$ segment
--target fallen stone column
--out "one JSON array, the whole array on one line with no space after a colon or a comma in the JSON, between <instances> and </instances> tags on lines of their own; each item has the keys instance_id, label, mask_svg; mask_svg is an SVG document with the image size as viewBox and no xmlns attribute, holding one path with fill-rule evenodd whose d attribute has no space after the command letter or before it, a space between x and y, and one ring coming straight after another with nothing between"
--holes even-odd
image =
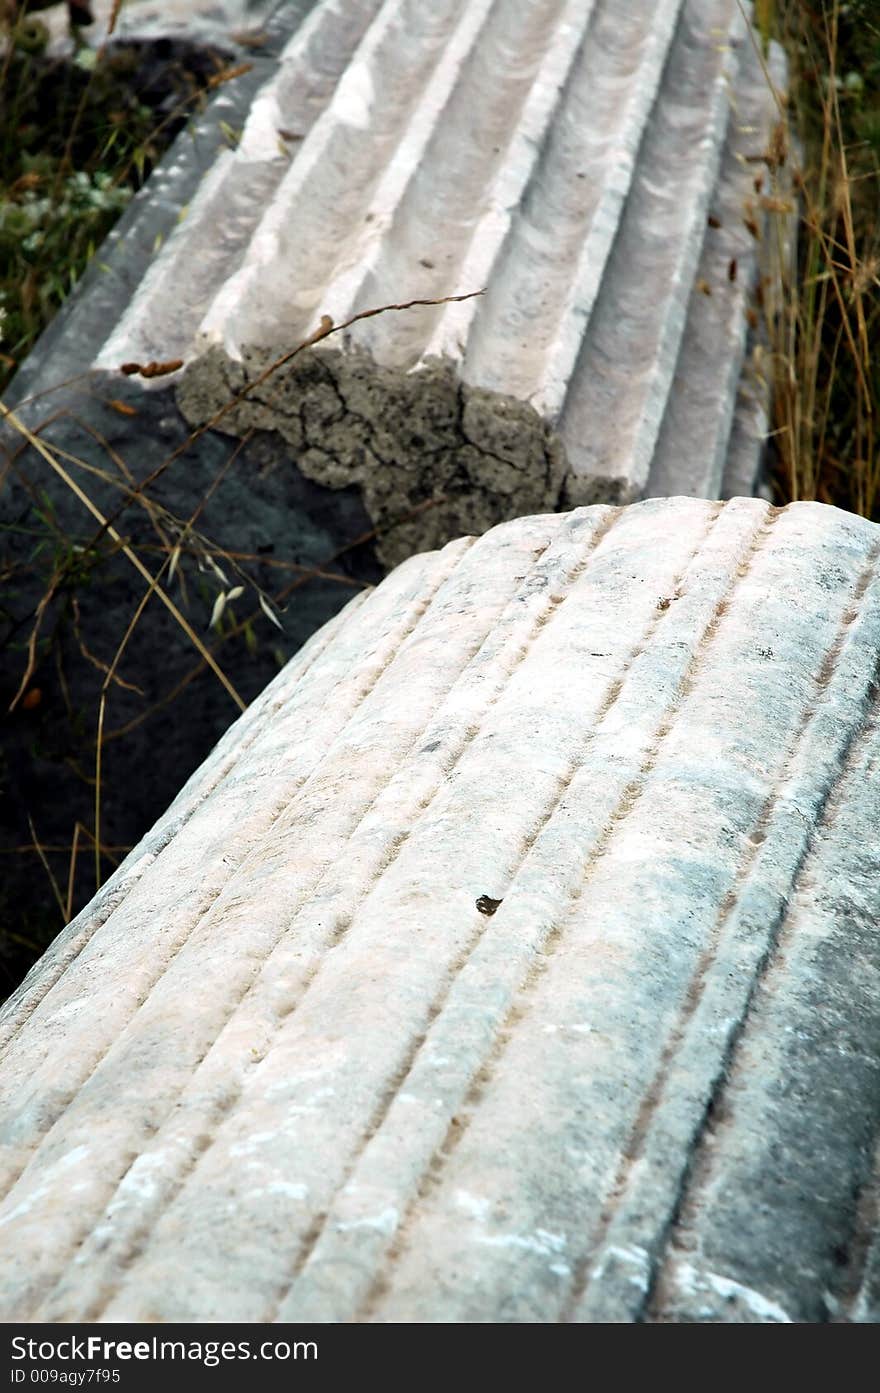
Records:
<instances>
[{"instance_id":1,"label":"fallen stone column","mask_svg":"<svg viewBox=\"0 0 880 1393\"><path fill-rule=\"evenodd\" d=\"M623 502L662 492L717 496L756 488L762 440L745 436L745 452L730 443L734 404L743 381L747 308L764 214L755 184L779 114L771 83L784 87L784 66L775 48L765 63L737 0L662 0L654 6L621 6L610 0L468 0L423 5L415 0L349 0L314 7L288 42L277 71L254 98L236 152L224 151L97 356L97 367L114 371L127 362L185 362L177 399L189 424L201 426L282 353L307 337L324 314L338 324L379 306L484 292L481 296L366 318L279 370L221 423L225 431L267 430L280 434L306 477L331 488L359 485L386 563L517 514L596 501ZM387 528L426 499L437 502L408 526Z\"/></svg>"},{"instance_id":2,"label":"fallen stone column","mask_svg":"<svg viewBox=\"0 0 880 1393\"><path fill-rule=\"evenodd\" d=\"M880 1107L878 676L880 529L824 505L675 499L522 519L411 559L323 628L230 729L158 824L42 959L0 1015L0 1313L5 1320L809 1321L878 1319L880 1255L871 1203Z\"/></svg>"}]
</instances>

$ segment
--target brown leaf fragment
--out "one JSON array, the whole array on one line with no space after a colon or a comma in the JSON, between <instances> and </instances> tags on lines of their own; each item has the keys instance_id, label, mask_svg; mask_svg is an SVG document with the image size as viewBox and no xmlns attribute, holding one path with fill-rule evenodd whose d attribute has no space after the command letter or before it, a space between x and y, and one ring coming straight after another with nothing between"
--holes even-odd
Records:
<instances>
[{"instance_id":1,"label":"brown leaf fragment","mask_svg":"<svg viewBox=\"0 0 880 1393\"><path fill-rule=\"evenodd\" d=\"M760 202L762 208L771 213L786 215L791 214L794 210L794 205L790 200L778 197L762 196Z\"/></svg>"},{"instance_id":2,"label":"brown leaf fragment","mask_svg":"<svg viewBox=\"0 0 880 1393\"><path fill-rule=\"evenodd\" d=\"M213 89L237 77L245 74L253 69L253 64L248 62L244 62L239 65L223 69L208 79L207 84L208 89Z\"/></svg>"},{"instance_id":3,"label":"brown leaf fragment","mask_svg":"<svg viewBox=\"0 0 880 1393\"><path fill-rule=\"evenodd\" d=\"M145 378L153 378L170 374L183 367L183 360L177 359L164 362L152 361L144 365L135 362L131 362L121 365L119 370L127 376L139 375Z\"/></svg>"},{"instance_id":4,"label":"brown leaf fragment","mask_svg":"<svg viewBox=\"0 0 880 1393\"><path fill-rule=\"evenodd\" d=\"M252 49L264 47L268 41L268 36L265 32L257 31L240 30L242 31L234 31L230 33L230 38L242 47Z\"/></svg>"}]
</instances>

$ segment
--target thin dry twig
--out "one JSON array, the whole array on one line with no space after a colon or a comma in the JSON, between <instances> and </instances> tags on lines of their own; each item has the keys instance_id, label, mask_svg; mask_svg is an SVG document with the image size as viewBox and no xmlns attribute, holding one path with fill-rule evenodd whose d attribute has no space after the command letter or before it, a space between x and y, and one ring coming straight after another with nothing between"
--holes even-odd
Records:
<instances>
[{"instance_id":1,"label":"thin dry twig","mask_svg":"<svg viewBox=\"0 0 880 1393\"><path fill-rule=\"evenodd\" d=\"M80 625L80 610L78 598L74 593L71 600L73 615L73 627L79 649L84 659L114 682L121 688L141 696L145 695L143 688L122 678L115 670L115 660L112 667L92 653L88 648L82 636Z\"/></svg>"},{"instance_id":2,"label":"thin dry twig","mask_svg":"<svg viewBox=\"0 0 880 1393\"><path fill-rule=\"evenodd\" d=\"M207 431L215 426L254 390L303 351L333 334L344 331L358 321L393 311L403 311L416 307L432 307L447 303L462 302L485 294L485 287L466 294L429 299L416 299L405 302L385 305L362 311L338 325L334 325L330 316L323 315L316 330L293 348L279 357L255 379L244 386L211 418L188 435L185 441L166 456L136 488L135 494L141 493L148 488L183 454ZM115 523L130 500L126 500L110 517L109 522Z\"/></svg>"},{"instance_id":3,"label":"thin dry twig","mask_svg":"<svg viewBox=\"0 0 880 1393\"><path fill-rule=\"evenodd\" d=\"M72 911L75 881L76 861L78 852L81 824L78 819L75 824L69 862L66 905L65 906L65 922L69 922L72 917Z\"/></svg>"},{"instance_id":4,"label":"thin dry twig","mask_svg":"<svg viewBox=\"0 0 880 1393\"><path fill-rule=\"evenodd\" d=\"M415 299L405 302L388 304L359 312L339 324L335 324L329 315L322 315L318 327L295 347L282 355L253 380L249 382L206 422L195 430L185 443L174 451L170 459L174 459L188 448L194 440L206 431L213 428L252 392L276 372L289 363L302 352L334 334L345 331L357 322L389 312L405 311L412 308L437 306L448 303L462 302L485 294L485 287L473 292L431 299Z\"/></svg>"}]
</instances>

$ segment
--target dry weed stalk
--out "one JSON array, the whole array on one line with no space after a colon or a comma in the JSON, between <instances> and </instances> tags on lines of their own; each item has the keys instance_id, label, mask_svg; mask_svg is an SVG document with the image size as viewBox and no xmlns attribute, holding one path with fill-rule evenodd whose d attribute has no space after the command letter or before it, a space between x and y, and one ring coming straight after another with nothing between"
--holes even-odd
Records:
<instances>
[{"instance_id":1,"label":"dry weed stalk","mask_svg":"<svg viewBox=\"0 0 880 1393\"><path fill-rule=\"evenodd\" d=\"M0 401L0 415L44 460L101 525L86 550L93 553L106 534L147 583L109 666L89 651L76 623L77 640L84 658L104 673L99 695L95 752L94 803L94 833L86 833L94 846L96 886L101 885L102 751L107 740L121 737L177 695L207 667L212 670L241 711L246 706L207 645L201 640L161 583L164 577L172 581L186 547L228 587L229 583L216 558L220 556L241 579L253 585L260 609L234 625L224 638L243 632L260 611L278 627L282 626L266 594L245 575L234 553L214 546L195 529L195 523L248 437L239 442L190 516L183 522L147 495L147 488L204 433L223 420L247 395L308 348L364 319L388 312L461 301L485 293L481 290L468 294L390 304L359 312L337 326L324 314L316 330L290 350L281 355L170 454L138 485L124 462L92 427L80 422L105 449L122 477L115 476L58 447L48 447L17 415ZM104 733L107 694L113 684L139 691L117 673L119 664L149 600L155 592L200 655L199 661L168 697L117 730ZM164 558L154 574L115 526L121 515L133 502L143 507L150 517ZM37 606L29 639L25 669L9 708L11 713L24 700L37 666L37 641L45 614L63 578L63 568L56 568ZM62 464L62 458L120 490L124 498L115 511L105 515ZM50 878L53 894L63 911L71 906L80 833L76 823L65 901L33 829L34 844ZM292 568L301 572L278 593L275 606L316 574L345 581L322 568ZM239 585L219 591L209 627L218 625L227 601L240 597L245 586ZM180 365L177 360L171 365L124 364L120 370L127 375L158 376L164 367L173 372ZM327 567L347 550L376 537L379 529L372 529L327 560ZM432 498L398 521L402 521L444 500Z\"/></svg>"},{"instance_id":2,"label":"dry weed stalk","mask_svg":"<svg viewBox=\"0 0 880 1393\"><path fill-rule=\"evenodd\" d=\"M846 507L870 519L880 512L880 465L876 438L880 375L870 347L880 328L880 244L876 214L880 199L880 170L866 158L865 149L849 143L841 104L845 83L840 73L841 7L839 0L828 0L817 9L795 0L775 5L767 0L757 10L763 33L778 32L789 52L793 101L787 104L778 93L779 119L763 159L771 195L762 201L770 220L760 297L768 348L765 365L758 364L772 390L771 427L777 491L781 502L810 498ZM799 204L797 259L790 253L789 218L783 209L792 184Z\"/></svg>"}]
</instances>

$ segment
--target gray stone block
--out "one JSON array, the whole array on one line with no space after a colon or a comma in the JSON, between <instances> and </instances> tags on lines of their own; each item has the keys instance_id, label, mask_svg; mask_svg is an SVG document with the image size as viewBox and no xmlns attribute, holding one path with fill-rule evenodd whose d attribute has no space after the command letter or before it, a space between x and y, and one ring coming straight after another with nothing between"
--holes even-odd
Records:
<instances>
[{"instance_id":1,"label":"gray stone block","mask_svg":"<svg viewBox=\"0 0 880 1393\"><path fill-rule=\"evenodd\" d=\"M875 1209L880 1050L878 645L880 641L880 529L822 504L713 503L684 498L526 518L411 559L323 628L230 729L160 822L49 951L0 1015L1 1316L6 1320L865 1321L880 1316Z\"/></svg>"}]
</instances>

